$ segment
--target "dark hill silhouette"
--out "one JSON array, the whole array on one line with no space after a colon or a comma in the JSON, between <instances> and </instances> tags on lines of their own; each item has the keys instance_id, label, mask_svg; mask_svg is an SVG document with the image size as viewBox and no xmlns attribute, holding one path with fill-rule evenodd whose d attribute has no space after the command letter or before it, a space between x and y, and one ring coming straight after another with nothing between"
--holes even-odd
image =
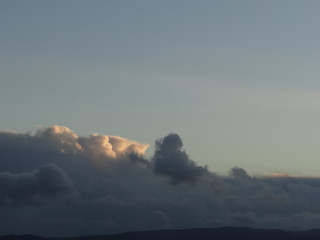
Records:
<instances>
[{"instance_id":1,"label":"dark hill silhouette","mask_svg":"<svg viewBox=\"0 0 320 240\"><path fill-rule=\"evenodd\" d=\"M0 236L0 240L44 240L47 238L37 237L39 236L27 235L18 235L20 236L14 235L7 235L5 236Z\"/></svg>"},{"instance_id":2,"label":"dark hill silhouette","mask_svg":"<svg viewBox=\"0 0 320 240\"><path fill-rule=\"evenodd\" d=\"M59 238L45 238L29 235L19 235L21 236L14 235L0 236L0 240L129 240L183 240L192 240L196 239L207 240L227 240L231 239L258 240L311 240L320 239L320 230L312 230L300 232L294 232L279 230L253 229L249 228L245 228L223 227L224 228L204 229L195 229L173 230L161 230L147 231L133 232L121 233L112 235L90 236L69 237Z\"/></svg>"}]
</instances>

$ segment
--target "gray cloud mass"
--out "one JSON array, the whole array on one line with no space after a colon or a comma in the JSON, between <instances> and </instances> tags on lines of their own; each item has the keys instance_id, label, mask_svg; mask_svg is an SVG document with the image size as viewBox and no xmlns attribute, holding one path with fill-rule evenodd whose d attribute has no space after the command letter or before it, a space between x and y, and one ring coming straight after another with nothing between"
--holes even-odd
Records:
<instances>
[{"instance_id":1,"label":"gray cloud mass","mask_svg":"<svg viewBox=\"0 0 320 240\"><path fill-rule=\"evenodd\" d=\"M263 228L278 228L292 230L303 230L320 227L320 178L280 176L266 176L252 177L244 169L237 167L232 168L228 176L222 176L214 173L204 166L197 165L196 161L190 159L184 150L181 138L176 134L170 134L156 141L154 155L149 159L143 154L149 145L119 137L94 134L88 137L80 137L67 127L54 126L40 129L35 135L0 131L0 234L36 234L44 236L66 236L100 234L152 229L239 226Z\"/></svg>"},{"instance_id":2,"label":"gray cloud mass","mask_svg":"<svg viewBox=\"0 0 320 240\"><path fill-rule=\"evenodd\" d=\"M196 182L197 179L204 175L208 173L207 167L197 166L195 162L190 159L189 158L185 151L182 150L183 144L181 139L179 135L175 134L170 134L165 137L156 141L156 148L153 160L154 171L157 173L169 176L172 183L176 184L182 182Z\"/></svg>"},{"instance_id":3,"label":"gray cloud mass","mask_svg":"<svg viewBox=\"0 0 320 240\"><path fill-rule=\"evenodd\" d=\"M22 205L45 204L48 202L55 202L59 200L71 197L74 192L71 181L62 169L58 168L54 163L51 163L40 167L40 168L31 172L12 173L6 172L0 172L0 206L17 206Z\"/></svg>"}]
</instances>

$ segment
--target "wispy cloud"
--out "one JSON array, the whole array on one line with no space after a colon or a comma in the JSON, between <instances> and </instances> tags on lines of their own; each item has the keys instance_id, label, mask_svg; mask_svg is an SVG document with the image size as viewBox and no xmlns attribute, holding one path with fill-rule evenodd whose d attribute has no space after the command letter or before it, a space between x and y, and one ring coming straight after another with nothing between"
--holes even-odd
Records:
<instances>
[{"instance_id":1,"label":"wispy cloud","mask_svg":"<svg viewBox=\"0 0 320 240\"><path fill-rule=\"evenodd\" d=\"M221 111L252 112L298 110L308 110L315 111L320 109L320 90L316 89L306 88L280 87L272 87L272 84L268 85L240 84L228 81L209 79L178 79L177 81L184 85L184 93L194 100L191 106L195 111L200 111L209 112L217 110Z\"/></svg>"}]
</instances>

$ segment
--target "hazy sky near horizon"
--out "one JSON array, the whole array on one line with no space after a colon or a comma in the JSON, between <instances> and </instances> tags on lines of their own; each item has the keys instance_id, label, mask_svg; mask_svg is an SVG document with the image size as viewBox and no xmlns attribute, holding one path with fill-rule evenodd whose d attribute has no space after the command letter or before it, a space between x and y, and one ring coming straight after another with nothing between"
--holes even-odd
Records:
<instances>
[{"instance_id":1,"label":"hazy sky near horizon","mask_svg":"<svg viewBox=\"0 0 320 240\"><path fill-rule=\"evenodd\" d=\"M67 126L82 137L95 133L120 136L153 146L156 139L172 132L178 133L183 140L184 148L192 159L201 165L208 165L212 172L226 173L234 166L244 167L249 174L261 174L269 172L283 172L297 175L320 176L320 134L319 122L320 118L320 60L319 1L187 1L83 1L79 0L59 1L22 1L2 0L0 4L0 101L1 123L0 128L20 132L35 131L37 126L50 126L55 124ZM152 154L152 146L148 153Z\"/></svg>"}]
</instances>

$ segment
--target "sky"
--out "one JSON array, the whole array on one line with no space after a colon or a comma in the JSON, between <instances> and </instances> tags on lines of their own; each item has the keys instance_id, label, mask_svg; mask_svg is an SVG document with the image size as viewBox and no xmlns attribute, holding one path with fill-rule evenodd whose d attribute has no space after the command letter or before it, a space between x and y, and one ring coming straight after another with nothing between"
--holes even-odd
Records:
<instances>
[{"instance_id":1,"label":"sky","mask_svg":"<svg viewBox=\"0 0 320 240\"><path fill-rule=\"evenodd\" d=\"M64 125L74 130L80 135L87 135L97 132L101 134L118 135L150 144L151 148L147 153L151 156L155 140L171 132L177 133L183 138L186 148L191 156L214 171L225 173L233 166L245 167L252 174L280 171L303 175L319 175L317 170L319 133L318 127L320 104L318 76L319 48L318 14L320 5L318 1L138 1L10 1L1 1L0 23L1 37L0 76L1 86L0 93L1 129L22 132L36 131L38 126Z\"/></svg>"},{"instance_id":2,"label":"sky","mask_svg":"<svg viewBox=\"0 0 320 240\"><path fill-rule=\"evenodd\" d=\"M33 233L54 236L104 232L106 225L109 232L143 229L225 225L267 227L279 226L285 229L296 229L300 220L302 229L313 228L320 217L319 207L312 200L318 196L319 179L320 103L319 63L320 59L319 1L272 0L268 1L205 1L174 0L152 1L98 1L69 0L44 1L1 0L0 5L0 156L0 184L4 190L0 191L0 210L5 218L0 219L6 230L0 228L0 234L25 233L26 229L34 229ZM131 226L124 217L124 211L129 211L133 221L144 212L140 226ZM98 215L102 205L108 212L116 206L122 214L112 213L108 217ZM74 231L58 228L58 222L74 226ZM226 210L211 217L204 213L221 209ZM255 209L250 209L254 201L262 200ZM150 197L140 191L138 186L150 193ZM41 223L44 233L34 227ZM24 210L26 218L16 218ZM134 185L131 193L125 185ZM282 204L271 206L272 200ZM97 216L86 217L90 211ZM181 198L191 199L181 204ZM252 198L243 194L252 192ZM84 207L87 211L75 213ZM183 212L190 212L190 219ZM82 174L87 183L83 185Z\"/></svg>"}]
</instances>

